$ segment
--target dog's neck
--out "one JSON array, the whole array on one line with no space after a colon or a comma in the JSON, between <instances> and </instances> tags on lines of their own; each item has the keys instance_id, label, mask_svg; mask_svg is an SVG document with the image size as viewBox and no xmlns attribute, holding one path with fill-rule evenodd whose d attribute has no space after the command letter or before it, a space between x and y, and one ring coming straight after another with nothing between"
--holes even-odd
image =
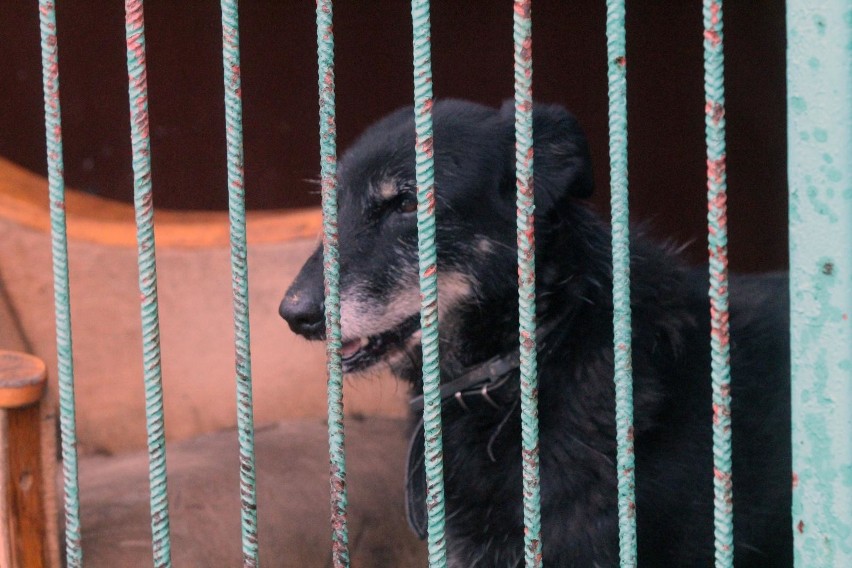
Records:
<instances>
[{"instance_id":1,"label":"dog's neck","mask_svg":"<svg viewBox=\"0 0 852 568\"><path fill-rule=\"evenodd\" d=\"M441 403L454 399L464 410L469 410L468 402L470 398L480 399L496 409L500 409L503 405L501 399L495 400L493 395L497 392L514 385L508 378L521 366L521 355L520 348L516 348L503 355L498 355L484 362L467 367L460 375L441 382L439 389ZM536 339L543 342L557 325L564 322L560 320L552 320L536 329ZM416 414L422 412L424 404L424 396L420 394L410 399L410 408Z\"/></svg>"},{"instance_id":2,"label":"dog's neck","mask_svg":"<svg viewBox=\"0 0 852 568\"><path fill-rule=\"evenodd\" d=\"M539 381L541 392L571 399L573 407L581 403L591 412L612 398L607 388L589 394L584 380L568 370L582 367L582 360L595 367L612 365L612 284L608 227L588 210L578 208L571 217L550 233L542 232L537 255L537 312L540 318L538 338L538 365L543 372ZM503 406L511 404L518 396L516 363L518 346L517 289L499 297L483 294L490 304L478 303L453 323L460 337L489 338L474 342L476 349L464 342L441 343L441 379L443 400L457 399L462 391L462 403L470 400L487 411L492 405L480 394L482 387L488 385L486 394ZM649 360L648 370L656 369L656 361L664 360L670 366L677 358L677 345L684 330L671 324L670 314L683 310L682 269L676 259L663 249L650 248L638 234L631 244L632 297L634 303L643 307L633 312L634 329L643 330L634 340L634 357ZM636 376L636 398L643 415L650 415L656 405L656 378ZM417 352L396 375L412 384L415 408L421 404L422 383ZM495 386L506 374L515 377L499 396L493 396Z\"/></svg>"}]
</instances>

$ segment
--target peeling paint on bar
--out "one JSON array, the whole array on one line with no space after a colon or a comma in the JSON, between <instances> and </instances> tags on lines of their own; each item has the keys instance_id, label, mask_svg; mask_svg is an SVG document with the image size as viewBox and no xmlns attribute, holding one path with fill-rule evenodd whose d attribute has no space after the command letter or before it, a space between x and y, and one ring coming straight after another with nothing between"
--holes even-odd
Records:
<instances>
[{"instance_id":1,"label":"peeling paint on bar","mask_svg":"<svg viewBox=\"0 0 852 568\"><path fill-rule=\"evenodd\" d=\"M852 317L852 127L852 7L847 0L788 0L787 5L788 60L787 67L789 179L793 475L793 524L795 565L813 567L852 566Z\"/></svg>"},{"instance_id":2,"label":"peeling paint on bar","mask_svg":"<svg viewBox=\"0 0 852 568\"><path fill-rule=\"evenodd\" d=\"M437 296L437 265L435 235L435 209L432 110L433 101L432 86L430 7L428 0L412 0L414 84L414 112L416 135L417 220L421 305L423 400L424 404L423 416L425 444L426 497L428 527L429 568L442 568L447 565L444 495L440 383Z\"/></svg>"},{"instance_id":3,"label":"peeling paint on bar","mask_svg":"<svg viewBox=\"0 0 852 568\"><path fill-rule=\"evenodd\" d=\"M160 344L152 196L147 84L146 75L143 3L139 0L125 0L127 58L133 170L134 174L134 203L136 214L143 348L143 356L149 460L149 472L154 568L170 568L171 563L167 485Z\"/></svg>"},{"instance_id":4,"label":"peeling paint on bar","mask_svg":"<svg viewBox=\"0 0 852 568\"><path fill-rule=\"evenodd\" d=\"M634 465L632 358L632 318L630 298L629 201L628 197L626 71L625 0L607 0L607 43L609 114L609 131L613 276L613 316L615 409L617 451L617 468L620 566L636 567L635 476Z\"/></svg>"},{"instance_id":5,"label":"peeling paint on bar","mask_svg":"<svg viewBox=\"0 0 852 568\"><path fill-rule=\"evenodd\" d=\"M243 148L238 5L237 0L221 0L222 17L223 61L225 103L230 237L234 322L236 387L237 391L237 429L239 444L241 523L243 566L247 568L259 567L257 528L256 479L255 466L249 312L244 173L244 152Z\"/></svg>"},{"instance_id":6,"label":"peeling paint on bar","mask_svg":"<svg viewBox=\"0 0 852 568\"><path fill-rule=\"evenodd\" d=\"M316 6L318 77L321 180L323 220L323 254L328 372L328 429L330 468L330 494L332 541L332 560L335 568L348 568L350 561L346 513L347 499L343 412L343 378L341 355L338 227L337 222L337 162L335 102L333 13L332 0L318 0Z\"/></svg>"},{"instance_id":7,"label":"peeling paint on bar","mask_svg":"<svg viewBox=\"0 0 852 568\"><path fill-rule=\"evenodd\" d=\"M52 259L53 265L56 335L58 366L58 382L64 502L66 564L68 568L80 568L82 564L81 529L79 514L79 499L73 357L70 306L63 155L59 89L58 46L56 31L55 4L48 0L40 0L39 6L45 121L47 168L49 189Z\"/></svg>"},{"instance_id":8,"label":"peeling paint on bar","mask_svg":"<svg viewBox=\"0 0 852 568\"><path fill-rule=\"evenodd\" d=\"M713 456L715 563L717 568L731 568L734 559L731 443L730 348L729 333L726 187L725 108L723 39L722 0L704 0L703 10L704 24L704 49L705 127L707 155L708 246L709 260L711 329L710 333L713 424Z\"/></svg>"},{"instance_id":9,"label":"peeling paint on bar","mask_svg":"<svg viewBox=\"0 0 852 568\"><path fill-rule=\"evenodd\" d=\"M523 485L524 549L526 567L542 567L540 479L536 321L535 260L533 174L534 153L533 142L532 55L531 0L515 0L513 14L515 126L516 181L519 310L520 374Z\"/></svg>"}]
</instances>

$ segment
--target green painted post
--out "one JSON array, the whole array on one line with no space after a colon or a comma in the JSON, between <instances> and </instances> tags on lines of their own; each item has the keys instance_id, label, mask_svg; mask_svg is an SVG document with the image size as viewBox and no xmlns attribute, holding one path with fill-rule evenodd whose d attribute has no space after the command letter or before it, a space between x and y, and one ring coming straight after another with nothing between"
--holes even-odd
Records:
<instances>
[{"instance_id":1,"label":"green painted post","mask_svg":"<svg viewBox=\"0 0 852 568\"><path fill-rule=\"evenodd\" d=\"M525 568L541 568L543 564L541 533L541 513L539 443L538 392L536 330L535 253L533 175L534 161L533 138L532 55L531 0L515 0L513 13L515 132L516 182L519 309L519 331L523 500Z\"/></svg>"},{"instance_id":2,"label":"green painted post","mask_svg":"<svg viewBox=\"0 0 852 568\"><path fill-rule=\"evenodd\" d=\"M819 567L852 566L852 3L848 0L787 0L788 61L788 113L792 390L793 438L793 524L796 566Z\"/></svg>"},{"instance_id":3,"label":"green painted post","mask_svg":"<svg viewBox=\"0 0 852 568\"><path fill-rule=\"evenodd\" d=\"M621 568L634 568L637 562L634 454L633 437L632 318L630 295L629 204L627 148L626 16L624 0L607 0L606 36L608 77L610 174L613 275L613 328L614 350L615 418L616 423L619 538L619 559Z\"/></svg>"},{"instance_id":4,"label":"green painted post","mask_svg":"<svg viewBox=\"0 0 852 568\"><path fill-rule=\"evenodd\" d=\"M255 461L249 314L248 272L244 172L244 161L240 64L239 14L237 0L221 0L225 105L230 237L234 322L236 391L237 395L237 427L239 446L240 478L241 528L244 568L255 568L259 567L257 528L256 472Z\"/></svg>"},{"instance_id":5,"label":"green painted post","mask_svg":"<svg viewBox=\"0 0 852 568\"><path fill-rule=\"evenodd\" d=\"M61 116L59 87L58 49L55 6L51 0L39 0L47 163L51 227L51 244L54 282L57 364L64 499L65 543L65 564L67 568L80 568L83 564L80 515L73 357L65 202L65 192Z\"/></svg>"},{"instance_id":6,"label":"green painted post","mask_svg":"<svg viewBox=\"0 0 852 568\"><path fill-rule=\"evenodd\" d=\"M343 374L341 356L339 237L338 230L337 151L334 58L333 7L331 0L318 0L316 4L316 16L321 183L323 219L323 250L327 367L327 397L332 543L332 561L334 568L347 568L350 564L349 540L347 522L347 504L343 386Z\"/></svg>"},{"instance_id":7,"label":"green painted post","mask_svg":"<svg viewBox=\"0 0 852 568\"><path fill-rule=\"evenodd\" d=\"M731 397L730 347L728 285L726 156L725 115L723 8L723 0L703 0L704 41L705 133L707 153L708 244L709 274L711 373L713 420L713 467L715 564L716 568L732 568L734 559Z\"/></svg>"},{"instance_id":8,"label":"green painted post","mask_svg":"<svg viewBox=\"0 0 852 568\"><path fill-rule=\"evenodd\" d=\"M149 479L153 561L154 568L171 568L170 528L168 495L159 319L151 173L150 140L144 23L143 0L125 0L127 61L132 155L134 178L134 202L137 230L137 253L141 310L147 439L149 456Z\"/></svg>"},{"instance_id":9,"label":"green painted post","mask_svg":"<svg viewBox=\"0 0 852 568\"><path fill-rule=\"evenodd\" d=\"M423 399L424 447L427 493L426 499L428 515L428 551L430 568L447 568L447 549L445 537L445 517L442 430L438 328L438 307L436 233L432 110L433 102L431 52L430 0L412 0L414 87L414 107L416 138L417 220L421 307Z\"/></svg>"}]
</instances>

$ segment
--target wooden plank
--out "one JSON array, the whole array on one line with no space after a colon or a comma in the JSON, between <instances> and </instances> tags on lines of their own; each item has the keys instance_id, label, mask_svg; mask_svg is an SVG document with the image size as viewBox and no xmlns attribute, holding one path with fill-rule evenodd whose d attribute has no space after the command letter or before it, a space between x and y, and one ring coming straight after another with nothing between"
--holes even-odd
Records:
<instances>
[{"instance_id":1,"label":"wooden plank","mask_svg":"<svg viewBox=\"0 0 852 568\"><path fill-rule=\"evenodd\" d=\"M45 364L38 358L18 352L0 351L0 406L4 423L2 428L3 474L0 478L4 481L3 532L2 560L15 568L50 568L52 555L48 542L48 530L46 500L46 487L52 480L46 478L43 453L43 397L46 381Z\"/></svg>"},{"instance_id":2,"label":"wooden plank","mask_svg":"<svg viewBox=\"0 0 852 568\"><path fill-rule=\"evenodd\" d=\"M40 409L38 403L30 406L7 411L7 427L9 451L8 457L9 471L6 495L9 506L9 520L13 543L11 549L14 566L21 568L47 568L48 552L46 545L46 524L44 491L45 481L41 464L41 430Z\"/></svg>"},{"instance_id":3,"label":"wooden plank","mask_svg":"<svg viewBox=\"0 0 852 568\"><path fill-rule=\"evenodd\" d=\"M4 498L0 498L0 568L12 568L12 535L10 531L10 517L8 500ZM0 408L0 487L4 488L8 486L8 481L9 477L8 472L9 468L8 461L8 438L6 410Z\"/></svg>"},{"instance_id":4,"label":"wooden plank","mask_svg":"<svg viewBox=\"0 0 852 568\"><path fill-rule=\"evenodd\" d=\"M137 246L133 206L66 188L67 231L70 239L108 245L130 247ZM0 218L47 233L50 226L48 206L47 180L0 157ZM195 248L228 246L229 241L228 212L161 210L157 209L155 230L157 246ZM262 244L277 243L298 239L313 239L321 230L321 214L319 208L302 208L288 210L250 211L247 217L247 239L249 244Z\"/></svg>"},{"instance_id":5,"label":"wooden plank","mask_svg":"<svg viewBox=\"0 0 852 568\"><path fill-rule=\"evenodd\" d=\"M40 417L41 461L43 484L43 498L45 517L45 529L46 565L50 568L62 568L60 557L59 508L60 501L57 492L57 473L59 465L57 444L58 408L55 391L48 386L39 404Z\"/></svg>"}]
</instances>

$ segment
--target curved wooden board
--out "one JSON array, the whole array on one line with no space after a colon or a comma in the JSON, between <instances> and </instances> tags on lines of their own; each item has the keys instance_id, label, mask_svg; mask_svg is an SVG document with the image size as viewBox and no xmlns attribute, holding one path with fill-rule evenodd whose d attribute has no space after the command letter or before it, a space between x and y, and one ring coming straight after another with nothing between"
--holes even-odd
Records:
<instances>
[{"instance_id":1,"label":"curved wooden board","mask_svg":"<svg viewBox=\"0 0 852 568\"><path fill-rule=\"evenodd\" d=\"M66 212L69 238L100 244L119 246L136 246L136 233L134 212L130 205L88 194L70 188L66 189ZM0 217L37 230L50 231L48 191L46 179L0 157ZM229 242L228 213L224 212L157 210L155 214L155 236L158 246L189 248L227 246ZM321 214L318 208L288 210L252 211L247 214L247 237L249 244L277 243L298 238L315 237L321 230Z\"/></svg>"}]
</instances>

